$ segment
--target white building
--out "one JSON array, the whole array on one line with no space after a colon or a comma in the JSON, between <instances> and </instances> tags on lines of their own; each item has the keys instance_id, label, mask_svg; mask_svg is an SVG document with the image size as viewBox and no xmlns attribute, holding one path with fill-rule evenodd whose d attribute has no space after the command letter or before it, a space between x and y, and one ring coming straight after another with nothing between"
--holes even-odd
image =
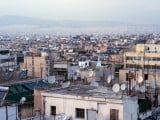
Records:
<instances>
[{"instance_id":1,"label":"white building","mask_svg":"<svg viewBox=\"0 0 160 120\"><path fill-rule=\"evenodd\" d=\"M89 61L90 63L89 59L88 61L86 57L81 57L79 60L78 64L80 68L84 69L88 67L89 67Z\"/></svg>"},{"instance_id":2,"label":"white building","mask_svg":"<svg viewBox=\"0 0 160 120\"><path fill-rule=\"evenodd\" d=\"M54 120L54 116L56 116L60 114L64 114L69 117L73 120L137 120L138 116L138 108L137 97L131 97L124 95L122 95L122 92L116 93L112 91L105 87L97 87L82 85L78 85L80 86L74 86L52 90L49 90L42 93L44 105L44 111L46 118L51 119L49 120Z\"/></svg>"}]
</instances>

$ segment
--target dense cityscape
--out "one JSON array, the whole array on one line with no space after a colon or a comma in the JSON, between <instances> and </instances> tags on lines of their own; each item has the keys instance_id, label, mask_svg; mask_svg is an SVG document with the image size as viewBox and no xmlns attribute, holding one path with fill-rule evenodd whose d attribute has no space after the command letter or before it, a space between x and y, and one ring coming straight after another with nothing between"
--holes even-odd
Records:
<instances>
[{"instance_id":1,"label":"dense cityscape","mask_svg":"<svg viewBox=\"0 0 160 120\"><path fill-rule=\"evenodd\" d=\"M0 120L160 120L160 29L160 6L159 8L160 1L156 0L151 1L149 0L123 0L119 1L115 0L10 0L0 0Z\"/></svg>"},{"instance_id":2,"label":"dense cityscape","mask_svg":"<svg viewBox=\"0 0 160 120\"><path fill-rule=\"evenodd\" d=\"M120 120L120 118L124 120L133 120L149 118L158 119L159 107L159 88L160 50L160 34L153 34L109 35L89 35L85 34L75 35L41 35L32 34L28 35L0 35L0 86L1 103L2 107L0 109L4 119L41 119L48 120L52 119L59 120L84 119L86 115L87 120L101 119Z\"/></svg>"}]
</instances>

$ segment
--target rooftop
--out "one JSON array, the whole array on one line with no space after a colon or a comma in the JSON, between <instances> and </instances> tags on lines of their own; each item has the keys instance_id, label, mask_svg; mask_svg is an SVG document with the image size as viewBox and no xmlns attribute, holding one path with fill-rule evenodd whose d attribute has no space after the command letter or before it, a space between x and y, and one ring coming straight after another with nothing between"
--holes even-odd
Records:
<instances>
[{"instance_id":1,"label":"rooftop","mask_svg":"<svg viewBox=\"0 0 160 120\"><path fill-rule=\"evenodd\" d=\"M65 87L67 88L62 88L58 89L50 90L45 91L44 95L46 93L47 95L51 94L49 95L59 95L66 96L64 95L68 96L66 95L77 96L87 97L98 98L111 99L115 99L119 100L125 98L129 98L128 96L121 91L117 93L114 92L110 89L112 88L102 87L97 87L86 85L74 85L76 86Z\"/></svg>"}]
</instances>

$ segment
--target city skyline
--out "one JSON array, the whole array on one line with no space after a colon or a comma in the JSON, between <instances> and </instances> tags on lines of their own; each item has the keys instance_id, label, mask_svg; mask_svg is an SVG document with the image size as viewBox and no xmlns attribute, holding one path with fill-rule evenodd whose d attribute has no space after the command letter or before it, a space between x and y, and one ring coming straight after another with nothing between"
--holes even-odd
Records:
<instances>
[{"instance_id":1,"label":"city skyline","mask_svg":"<svg viewBox=\"0 0 160 120\"><path fill-rule=\"evenodd\" d=\"M114 21L126 23L131 24L155 24L160 25L159 20L160 20L160 16L157 15L160 11L159 5L160 1L156 0L151 1L149 0L140 0L142 1L136 0L133 1L129 0L124 0L120 1L114 0L75 0L40 0L11 0L13 1L5 0L0 0L0 12L1 16L11 15L18 16L22 16L33 17L42 19L47 20L55 20L59 21L64 20L70 20L91 21Z\"/></svg>"}]
</instances>

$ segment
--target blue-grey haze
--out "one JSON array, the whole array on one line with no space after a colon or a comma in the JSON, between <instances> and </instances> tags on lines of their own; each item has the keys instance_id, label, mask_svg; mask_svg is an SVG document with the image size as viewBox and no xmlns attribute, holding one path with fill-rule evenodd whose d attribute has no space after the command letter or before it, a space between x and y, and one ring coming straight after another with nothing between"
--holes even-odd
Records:
<instances>
[{"instance_id":1,"label":"blue-grey haze","mask_svg":"<svg viewBox=\"0 0 160 120\"><path fill-rule=\"evenodd\" d=\"M119 21L124 23L141 24L159 24L160 18L160 9L159 4L160 6L160 0L0 0L0 15L3 16L8 15L25 16L38 18L50 20L69 20L90 21Z\"/></svg>"}]
</instances>

